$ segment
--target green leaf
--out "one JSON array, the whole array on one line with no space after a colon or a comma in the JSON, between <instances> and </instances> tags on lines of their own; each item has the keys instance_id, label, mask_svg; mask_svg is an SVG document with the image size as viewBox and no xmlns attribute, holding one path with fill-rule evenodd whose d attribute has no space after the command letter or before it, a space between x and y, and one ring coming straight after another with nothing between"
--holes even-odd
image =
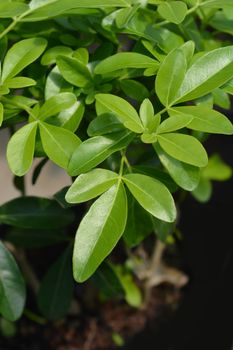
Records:
<instances>
[{"instance_id":1,"label":"green leaf","mask_svg":"<svg viewBox=\"0 0 233 350\"><path fill-rule=\"evenodd\" d=\"M10 0L1 0L0 7L0 18L12 18L16 16L18 16L25 12L29 9L28 5L18 1L11 2Z\"/></svg>"},{"instance_id":2,"label":"green leaf","mask_svg":"<svg viewBox=\"0 0 233 350\"><path fill-rule=\"evenodd\" d=\"M155 85L156 93L164 106L169 106L172 102L177 94L177 92L181 85L184 79L187 65L185 56L183 51L179 49L174 49L176 50L171 51L163 61L160 67L156 78Z\"/></svg>"},{"instance_id":3,"label":"green leaf","mask_svg":"<svg viewBox=\"0 0 233 350\"><path fill-rule=\"evenodd\" d=\"M68 166L68 173L72 176L87 172L101 163L113 153L127 147L134 137L132 133L126 131L123 131L103 136L97 136L89 139L85 141L76 149L72 155L71 159Z\"/></svg>"},{"instance_id":4,"label":"green leaf","mask_svg":"<svg viewBox=\"0 0 233 350\"><path fill-rule=\"evenodd\" d=\"M200 176L200 172L199 168L195 167L195 166L184 163L170 156L165 152L163 150L159 145L160 144L156 143L153 145L158 155L161 162L170 175L177 184L182 188L188 191L193 191L197 186L199 182Z\"/></svg>"},{"instance_id":5,"label":"green leaf","mask_svg":"<svg viewBox=\"0 0 233 350\"><path fill-rule=\"evenodd\" d=\"M4 108L1 102L0 105L0 127L2 125L4 113Z\"/></svg>"},{"instance_id":6,"label":"green leaf","mask_svg":"<svg viewBox=\"0 0 233 350\"><path fill-rule=\"evenodd\" d=\"M77 86L78 87L84 87L88 85L92 84L92 77L90 72L86 66L81 62L78 59L64 56L58 56L57 60L57 64L60 71L64 79L73 85Z\"/></svg>"},{"instance_id":7,"label":"green leaf","mask_svg":"<svg viewBox=\"0 0 233 350\"><path fill-rule=\"evenodd\" d=\"M16 227L30 229L61 229L62 227L66 227L74 220L73 214L70 210L66 210L61 207L56 201L38 197L23 197L17 198L6 203L0 207L0 222L9 225Z\"/></svg>"},{"instance_id":8,"label":"green leaf","mask_svg":"<svg viewBox=\"0 0 233 350\"><path fill-rule=\"evenodd\" d=\"M104 296L106 298L120 298L124 297L125 292L115 271L111 264L107 263L108 262L103 262L93 275L92 279L94 283Z\"/></svg>"},{"instance_id":9,"label":"green leaf","mask_svg":"<svg viewBox=\"0 0 233 350\"><path fill-rule=\"evenodd\" d=\"M35 142L37 127L37 121L32 123L28 124L23 127L16 132L11 138L7 146L7 160L10 168L13 173L18 176L22 176L27 173L30 168L32 164L35 146Z\"/></svg>"},{"instance_id":10,"label":"green leaf","mask_svg":"<svg viewBox=\"0 0 233 350\"><path fill-rule=\"evenodd\" d=\"M98 116L92 121L91 122L88 127L87 132L89 136L96 136L113 133L125 129L124 126L114 114L110 113L105 113Z\"/></svg>"},{"instance_id":11,"label":"green leaf","mask_svg":"<svg viewBox=\"0 0 233 350\"><path fill-rule=\"evenodd\" d=\"M30 78L26 77L15 77L10 79L6 81L5 80L4 86L8 88L15 88L17 89L24 88L24 87L36 85L36 81Z\"/></svg>"},{"instance_id":12,"label":"green leaf","mask_svg":"<svg viewBox=\"0 0 233 350\"><path fill-rule=\"evenodd\" d=\"M96 200L86 215L81 222L76 235L73 258L73 265L74 277L77 282L83 282L90 277L101 263L111 252L119 240L124 231L127 217L127 197L123 186L120 182L113 186Z\"/></svg>"},{"instance_id":13,"label":"green leaf","mask_svg":"<svg viewBox=\"0 0 233 350\"><path fill-rule=\"evenodd\" d=\"M44 122L40 122L39 125L41 139L44 150L48 156L52 161L61 167L67 169L70 160L73 153L80 144L81 142L79 138L73 133L63 128L50 125Z\"/></svg>"},{"instance_id":14,"label":"green leaf","mask_svg":"<svg viewBox=\"0 0 233 350\"><path fill-rule=\"evenodd\" d=\"M31 9L36 9L29 14L22 20L27 21L36 21L45 19L61 15L64 13L70 13L77 9L89 9L93 8L100 9L115 7L128 7L130 6L128 2L124 0L87 0L79 0L78 2L75 0L66 0L64 3L64 0L32 0L29 5Z\"/></svg>"},{"instance_id":15,"label":"green leaf","mask_svg":"<svg viewBox=\"0 0 233 350\"><path fill-rule=\"evenodd\" d=\"M118 174L113 172L109 170L97 168L97 169L92 170L88 173L79 175L78 177L69 189L65 197L67 202L72 203L81 203L87 201L96 197L100 195L111 187L117 182L118 178Z\"/></svg>"},{"instance_id":16,"label":"green leaf","mask_svg":"<svg viewBox=\"0 0 233 350\"><path fill-rule=\"evenodd\" d=\"M233 134L233 126L228 118L219 112L216 111L204 106L183 106L179 107L175 107L169 110L169 114L173 117L181 118L185 116L193 117L187 127L194 130L206 132L211 133L231 135Z\"/></svg>"},{"instance_id":17,"label":"green leaf","mask_svg":"<svg viewBox=\"0 0 233 350\"><path fill-rule=\"evenodd\" d=\"M218 8L222 8L223 6L230 5L232 6L232 1L230 0L209 0L204 2L200 5L203 7Z\"/></svg>"},{"instance_id":18,"label":"green leaf","mask_svg":"<svg viewBox=\"0 0 233 350\"><path fill-rule=\"evenodd\" d=\"M95 74L106 74L120 69L131 68L136 68L140 69L145 68L157 68L159 65L158 61L145 55L139 53L133 52L121 52L107 58L103 60L96 66L94 70Z\"/></svg>"},{"instance_id":19,"label":"green leaf","mask_svg":"<svg viewBox=\"0 0 233 350\"><path fill-rule=\"evenodd\" d=\"M143 127L137 112L136 111L132 106L132 105L122 98L111 94L97 94L96 96L96 100L101 104L110 112L114 113L125 126L127 128L137 133L141 133L143 131Z\"/></svg>"},{"instance_id":20,"label":"green leaf","mask_svg":"<svg viewBox=\"0 0 233 350\"><path fill-rule=\"evenodd\" d=\"M0 267L1 265L0 274L0 312L4 318L8 320L13 321L17 320L21 315L23 311L26 297L26 292L25 283L18 267L12 255L5 247L0 240Z\"/></svg>"},{"instance_id":21,"label":"green leaf","mask_svg":"<svg viewBox=\"0 0 233 350\"><path fill-rule=\"evenodd\" d=\"M87 65L89 61L89 53L87 49L85 48L78 48L78 49L74 51L73 56L73 57L77 59L85 65Z\"/></svg>"},{"instance_id":22,"label":"green leaf","mask_svg":"<svg viewBox=\"0 0 233 350\"><path fill-rule=\"evenodd\" d=\"M161 16L168 21L172 23L179 24L183 21L187 13L187 6L184 2L180 1L171 1L167 2L164 2L160 3L158 7L158 11Z\"/></svg>"},{"instance_id":23,"label":"green leaf","mask_svg":"<svg viewBox=\"0 0 233 350\"><path fill-rule=\"evenodd\" d=\"M160 240L165 243L167 243L168 238L173 234L176 224L176 222L170 223L159 220L157 218L153 217L153 228L155 233L159 239Z\"/></svg>"},{"instance_id":24,"label":"green leaf","mask_svg":"<svg viewBox=\"0 0 233 350\"><path fill-rule=\"evenodd\" d=\"M63 92L49 98L43 105L40 110L40 120L44 120L52 116L57 114L62 111L70 107L76 103L76 98L74 94L69 92Z\"/></svg>"},{"instance_id":25,"label":"green leaf","mask_svg":"<svg viewBox=\"0 0 233 350\"><path fill-rule=\"evenodd\" d=\"M126 95L131 98L135 99L135 100L140 102L144 99L148 97L149 97L150 94L147 88L141 83L137 81L129 79L123 79L125 80L120 80L120 84L121 88Z\"/></svg>"},{"instance_id":26,"label":"green leaf","mask_svg":"<svg viewBox=\"0 0 233 350\"><path fill-rule=\"evenodd\" d=\"M41 59L41 64L44 65L51 65L56 63L56 60L59 55L66 56L71 56L73 52L73 51L70 47L61 45L59 46L55 46L47 50L43 55Z\"/></svg>"},{"instance_id":27,"label":"green leaf","mask_svg":"<svg viewBox=\"0 0 233 350\"><path fill-rule=\"evenodd\" d=\"M140 111L139 112L140 118L145 129L148 129L148 131L152 131L152 130L156 129L157 124L155 120L157 120L156 119L154 115L154 109L152 104L150 100L145 98L140 107Z\"/></svg>"},{"instance_id":28,"label":"green leaf","mask_svg":"<svg viewBox=\"0 0 233 350\"><path fill-rule=\"evenodd\" d=\"M219 48L206 53L196 60L187 71L184 79L176 95L173 100L173 104L190 100L195 99L202 96L207 94L228 81L233 75L233 46L229 46L225 47Z\"/></svg>"},{"instance_id":29,"label":"green leaf","mask_svg":"<svg viewBox=\"0 0 233 350\"><path fill-rule=\"evenodd\" d=\"M74 283L72 273L72 264L71 245L65 251L59 258L49 269L42 280L42 282L38 294L38 304L39 308L42 313L47 319L52 320L56 320L61 318L65 316L71 304L74 287Z\"/></svg>"},{"instance_id":30,"label":"green leaf","mask_svg":"<svg viewBox=\"0 0 233 350\"><path fill-rule=\"evenodd\" d=\"M47 44L47 40L38 37L34 38L26 39L22 40L13 45L8 51L6 55L5 59L3 63L2 74L2 81L3 83L11 78L15 76L27 66L37 59L42 53L45 49Z\"/></svg>"},{"instance_id":31,"label":"green leaf","mask_svg":"<svg viewBox=\"0 0 233 350\"><path fill-rule=\"evenodd\" d=\"M62 232L57 229L53 230L33 229L28 229L14 228L10 230L5 239L13 244L18 247L27 248L39 248L47 246L52 246L59 243L63 243L68 241L69 237Z\"/></svg>"},{"instance_id":32,"label":"green leaf","mask_svg":"<svg viewBox=\"0 0 233 350\"><path fill-rule=\"evenodd\" d=\"M197 200L202 203L204 203L208 202L211 197L212 193L212 185L210 181L208 179L201 177L200 181L198 185L194 190L192 193L193 197Z\"/></svg>"},{"instance_id":33,"label":"green leaf","mask_svg":"<svg viewBox=\"0 0 233 350\"><path fill-rule=\"evenodd\" d=\"M168 133L166 134L158 135L158 141L160 145L165 151L167 153L171 156L185 163L200 167L206 166L208 162L208 157L204 148L200 142L196 138L192 136L176 133Z\"/></svg>"},{"instance_id":34,"label":"green leaf","mask_svg":"<svg viewBox=\"0 0 233 350\"><path fill-rule=\"evenodd\" d=\"M164 184L157 180L148 176L143 175L139 174L129 174L124 176L123 181L125 182L130 191L142 207L154 216L158 218L167 222L173 222L176 217L176 209L174 201L170 193Z\"/></svg>"},{"instance_id":35,"label":"green leaf","mask_svg":"<svg viewBox=\"0 0 233 350\"><path fill-rule=\"evenodd\" d=\"M202 177L208 179L218 181L224 181L229 179L232 175L232 169L230 166L223 162L223 161L218 154L215 154L210 157L207 167L202 170Z\"/></svg>"},{"instance_id":36,"label":"green leaf","mask_svg":"<svg viewBox=\"0 0 233 350\"><path fill-rule=\"evenodd\" d=\"M153 230L152 222L150 214L141 207L131 194L130 192L127 193L128 201L128 213L127 222L124 233L123 238L127 245L127 246L132 247L138 246Z\"/></svg>"},{"instance_id":37,"label":"green leaf","mask_svg":"<svg viewBox=\"0 0 233 350\"><path fill-rule=\"evenodd\" d=\"M184 115L173 115L170 117L166 119L158 126L157 131L156 129L157 134L161 134L170 132L175 131L181 129L185 127L189 127L189 125L191 122L193 118L191 115L186 115L182 114Z\"/></svg>"}]
</instances>

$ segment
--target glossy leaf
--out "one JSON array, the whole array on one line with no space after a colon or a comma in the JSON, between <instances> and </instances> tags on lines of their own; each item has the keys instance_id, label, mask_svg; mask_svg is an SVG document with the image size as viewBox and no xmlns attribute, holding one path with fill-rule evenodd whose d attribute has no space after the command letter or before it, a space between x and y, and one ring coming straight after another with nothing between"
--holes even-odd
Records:
<instances>
[{"instance_id":1,"label":"glossy leaf","mask_svg":"<svg viewBox=\"0 0 233 350\"><path fill-rule=\"evenodd\" d=\"M206 53L196 60L187 71L184 79L177 93L172 102L174 103L188 101L202 96L207 94L211 91L227 82L233 75L233 46L229 46L227 47L219 48Z\"/></svg>"},{"instance_id":2,"label":"glossy leaf","mask_svg":"<svg viewBox=\"0 0 233 350\"><path fill-rule=\"evenodd\" d=\"M139 133L143 131L143 127L141 123L140 119L136 111L131 104L130 104L125 100L120 97L110 94L97 94L96 96L96 100L101 104L110 112L114 113L125 126L127 128L137 133Z\"/></svg>"},{"instance_id":3,"label":"glossy leaf","mask_svg":"<svg viewBox=\"0 0 233 350\"><path fill-rule=\"evenodd\" d=\"M81 222L76 234L73 258L74 279L78 282L82 282L89 278L95 271L100 264L113 249L124 232L127 216L127 199L123 185L120 182L113 186L106 192L97 199Z\"/></svg>"},{"instance_id":4,"label":"glossy leaf","mask_svg":"<svg viewBox=\"0 0 233 350\"><path fill-rule=\"evenodd\" d=\"M118 174L113 172L109 170L97 168L87 173L79 175L78 177L69 189L65 197L67 202L72 203L81 203L87 201L96 197L100 195L114 185L118 180Z\"/></svg>"},{"instance_id":5,"label":"glossy leaf","mask_svg":"<svg viewBox=\"0 0 233 350\"><path fill-rule=\"evenodd\" d=\"M63 78L70 83L78 87L84 87L89 84L92 84L92 77L87 67L81 62L78 59L64 56L58 56L57 60L57 64Z\"/></svg>"},{"instance_id":6,"label":"glossy leaf","mask_svg":"<svg viewBox=\"0 0 233 350\"><path fill-rule=\"evenodd\" d=\"M71 159L68 166L68 171L71 176L74 176L82 173L87 172L102 162L113 153L122 149L126 147L132 140L134 136L130 132L123 131L103 136L97 136L89 139L85 141L78 147L76 149L72 155Z\"/></svg>"},{"instance_id":7,"label":"glossy leaf","mask_svg":"<svg viewBox=\"0 0 233 350\"><path fill-rule=\"evenodd\" d=\"M155 85L156 93L164 106L169 106L172 102L177 94L177 92L181 85L184 79L186 71L186 59L183 51L179 49L170 52L164 60L161 65L158 72L156 79Z\"/></svg>"},{"instance_id":8,"label":"glossy leaf","mask_svg":"<svg viewBox=\"0 0 233 350\"><path fill-rule=\"evenodd\" d=\"M56 201L38 197L27 196L14 199L6 203L0 207L0 222L14 227L30 229L38 229L38 227L41 229L60 229L69 225L74 219L73 214L70 210L64 210Z\"/></svg>"},{"instance_id":9,"label":"glossy leaf","mask_svg":"<svg viewBox=\"0 0 233 350\"><path fill-rule=\"evenodd\" d=\"M22 314L24 308L26 293L25 283L20 271L11 253L5 247L1 241L0 243L0 267L1 265L0 274L0 314L8 320L13 321L17 320Z\"/></svg>"},{"instance_id":10,"label":"glossy leaf","mask_svg":"<svg viewBox=\"0 0 233 350\"><path fill-rule=\"evenodd\" d=\"M154 114L154 109L152 104L150 100L145 98L140 107L140 111L139 112L140 118L144 127L144 128L148 129L148 131L155 129L156 129L156 124Z\"/></svg>"},{"instance_id":11,"label":"glossy leaf","mask_svg":"<svg viewBox=\"0 0 233 350\"><path fill-rule=\"evenodd\" d=\"M66 315L70 306L72 299L74 284L72 273L72 254L71 247L68 247L65 251L53 265L49 269L42 280L42 282L38 294L38 304L39 308L43 315L45 315L47 319L52 320L60 319Z\"/></svg>"},{"instance_id":12,"label":"glossy leaf","mask_svg":"<svg viewBox=\"0 0 233 350\"><path fill-rule=\"evenodd\" d=\"M190 123L188 123L187 127L194 130L206 132L211 133L231 135L233 134L233 126L228 118L219 112L216 111L204 106L182 106L180 107L175 107L170 110L169 109L169 113L172 117L176 116L178 118L189 116L191 119Z\"/></svg>"},{"instance_id":13,"label":"glossy leaf","mask_svg":"<svg viewBox=\"0 0 233 350\"><path fill-rule=\"evenodd\" d=\"M199 182L200 176L200 172L199 168L189 164L187 164L176 159L170 156L165 152L163 150L159 145L158 143L157 143L153 145L158 155L161 162L170 175L177 184L182 188L188 191L190 191L194 190L197 186Z\"/></svg>"},{"instance_id":14,"label":"glossy leaf","mask_svg":"<svg viewBox=\"0 0 233 350\"><path fill-rule=\"evenodd\" d=\"M76 102L76 98L74 94L68 92L65 92L58 94L55 96L49 98L43 105L40 110L40 120L44 120L52 116L57 114L62 111L70 107Z\"/></svg>"},{"instance_id":15,"label":"glossy leaf","mask_svg":"<svg viewBox=\"0 0 233 350\"><path fill-rule=\"evenodd\" d=\"M184 115L173 115L170 117L166 119L159 125L157 129L157 133L160 134L166 133L174 131L181 129L185 127L189 127L190 124L193 119L194 118L190 115L186 115L182 114Z\"/></svg>"},{"instance_id":16,"label":"glossy leaf","mask_svg":"<svg viewBox=\"0 0 233 350\"><path fill-rule=\"evenodd\" d=\"M74 134L68 130L58 127L50 125L44 122L40 122L39 126L41 139L43 147L46 153L50 159L61 167L67 169L70 160L73 153L80 144L81 142L79 138Z\"/></svg>"},{"instance_id":17,"label":"glossy leaf","mask_svg":"<svg viewBox=\"0 0 233 350\"><path fill-rule=\"evenodd\" d=\"M11 138L8 144L7 149L7 158L9 166L11 170L14 174L18 176L22 176L27 173L30 168L32 164L34 152L37 127L37 122L33 122L19 129Z\"/></svg>"},{"instance_id":18,"label":"glossy leaf","mask_svg":"<svg viewBox=\"0 0 233 350\"><path fill-rule=\"evenodd\" d=\"M208 162L208 158L205 150L201 143L194 137L192 136L176 133L168 133L166 134L158 135L158 141L160 145L165 151L167 153L174 158L179 160L185 163L193 165L198 167L202 167L206 166Z\"/></svg>"},{"instance_id":19,"label":"glossy leaf","mask_svg":"<svg viewBox=\"0 0 233 350\"><path fill-rule=\"evenodd\" d=\"M167 2L163 2L159 4L158 9L159 14L165 19L172 23L179 24L183 21L187 13L187 5L182 1L171 1Z\"/></svg>"},{"instance_id":20,"label":"glossy leaf","mask_svg":"<svg viewBox=\"0 0 233 350\"><path fill-rule=\"evenodd\" d=\"M42 54L46 47L47 41L43 38L36 37L38 38L34 38L26 39L22 40L13 45L8 51L5 58L3 65L2 72L2 83L9 79L15 76L27 66L38 58Z\"/></svg>"},{"instance_id":21,"label":"glossy leaf","mask_svg":"<svg viewBox=\"0 0 233 350\"><path fill-rule=\"evenodd\" d=\"M24 88L24 87L36 85L36 81L33 79L26 77L14 77L10 79L6 81L5 80L4 86L8 88L15 88L17 89Z\"/></svg>"},{"instance_id":22,"label":"glossy leaf","mask_svg":"<svg viewBox=\"0 0 233 350\"><path fill-rule=\"evenodd\" d=\"M158 67L158 62L154 59L142 54L134 52L121 52L107 58L102 61L96 66L95 70L95 74L106 74L120 69L131 68L151 68Z\"/></svg>"},{"instance_id":23,"label":"glossy leaf","mask_svg":"<svg viewBox=\"0 0 233 350\"><path fill-rule=\"evenodd\" d=\"M142 207L154 216L160 219L165 221L170 222L174 221L176 216L176 210L174 202L172 197L165 185L151 177L139 174L129 174L124 176L123 181L125 182L130 191Z\"/></svg>"}]
</instances>

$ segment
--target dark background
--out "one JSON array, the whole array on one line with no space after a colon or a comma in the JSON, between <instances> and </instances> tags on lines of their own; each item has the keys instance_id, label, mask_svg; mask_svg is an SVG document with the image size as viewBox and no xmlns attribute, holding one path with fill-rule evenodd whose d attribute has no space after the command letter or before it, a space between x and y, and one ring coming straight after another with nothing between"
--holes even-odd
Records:
<instances>
[{"instance_id":1,"label":"dark background","mask_svg":"<svg viewBox=\"0 0 233 350\"><path fill-rule=\"evenodd\" d=\"M189 196L181 207L181 215L180 228L183 234L183 239L180 244L180 253L184 268L190 277L190 283L184 290L184 297L179 308L171 318L160 325L156 325L138 336L131 345L130 349L142 349L171 350L231 350L233 342L233 324L232 320L233 310L233 224L233 180L225 182L214 183L214 195L208 204L200 204ZM219 152L225 161L233 166L232 137L214 135L210 137L206 145L209 154Z\"/></svg>"}]
</instances>

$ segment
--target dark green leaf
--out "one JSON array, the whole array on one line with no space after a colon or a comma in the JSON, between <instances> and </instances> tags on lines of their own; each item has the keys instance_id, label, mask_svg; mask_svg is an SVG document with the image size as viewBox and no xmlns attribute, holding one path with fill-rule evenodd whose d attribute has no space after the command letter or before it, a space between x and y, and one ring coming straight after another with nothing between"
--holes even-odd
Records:
<instances>
[{"instance_id":1,"label":"dark green leaf","mask_svg":"<svg viewBox=\"0 0 233 350\"><path fill-rule=\"evenodd\" d=\"M60 229L67 226L72 222L74 218L73 214L70 210L66 210L61 207L56 201L38 197L29 197L22 197L14 199L6 203L0 207L0 222L6 224L16 227L22 228L37 229Z\"/></svg>"},{"instance_id":2,"label":"dark green leaf","mask_svg":"<svg viewBox=\"0 0 233 350\"><path fill-rule=\"evenodd\" d=\"M65 316L70 306L73 294L74 284L72 273L72 251L70 245L65 251L59 258L49 269L43 279L39 290L38 297L38 304L39 308L43 314L50 320L54 320L59 319Z\"/></svg>"},{"instance_id":3,"label":"dark green leaf","mask_svg":"<svg viewBox=\"0 0 233 350\"><path fill-rule=\"evenodd\" d=\"M18 267L13 257L10 252L6 249L4 245L0 241L0 312L4 318L8 320L13 321L17 320L21 315L23 311L25 302L26 292L25 283Z\"/></svg>"}]
</instances>

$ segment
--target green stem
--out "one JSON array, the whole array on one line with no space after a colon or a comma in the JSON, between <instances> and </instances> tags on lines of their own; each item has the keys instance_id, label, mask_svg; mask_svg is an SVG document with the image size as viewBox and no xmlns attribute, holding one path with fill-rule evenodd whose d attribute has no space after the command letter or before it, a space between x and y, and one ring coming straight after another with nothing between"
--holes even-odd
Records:
<instances>
[{"instance_id":1,"label":"green stem","mask_svg":"<svg viewBox=\"0 0 233 350\"><path fill-rule=\"evenodd\" d=\"M45 319L38 315L27 309L25 309L24 312L23 312L26 317L32 321L36 323L41 325L45 325L47 323L46 319Z\"/></svg>"}]
</instances>

